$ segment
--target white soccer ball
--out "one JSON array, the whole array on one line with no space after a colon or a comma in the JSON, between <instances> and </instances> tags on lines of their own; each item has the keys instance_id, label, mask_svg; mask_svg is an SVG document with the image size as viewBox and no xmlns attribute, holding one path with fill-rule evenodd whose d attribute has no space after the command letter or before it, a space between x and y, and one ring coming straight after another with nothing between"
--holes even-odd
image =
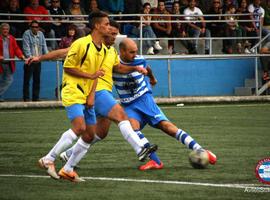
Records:
<instances>
[{"instance_id":1,"label":"white soccer ball","mask_svg":"<svg viewBox=\"0 0 270 200\"><path fill-rule=\"evenodd\" d=\"M198 169L203 169L207 167L209 163L209 160L207 152L204 150L199 150L195 151L191 151L189 155L189 161L192 167Z\"/></svg>"}]
</instances>

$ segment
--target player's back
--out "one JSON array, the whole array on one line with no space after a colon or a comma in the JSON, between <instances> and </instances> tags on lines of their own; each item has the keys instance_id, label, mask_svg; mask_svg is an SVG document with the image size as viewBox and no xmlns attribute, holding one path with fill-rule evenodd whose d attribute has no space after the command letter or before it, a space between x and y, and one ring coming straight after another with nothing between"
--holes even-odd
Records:
<instances>
[{"instance_id":1,"label":"player's back","mask_svg":"<svg viewBox=\"0 0 270 200\"><path fill-rule=\"evenodd\" d=\"M148 79L142 74L136 71L128 74L122 74L114 73L113 76L114 83L115 87L120 99L121 103L130 103L138 98L144 94L148 92L152 93L151 88ZM143 56L136 56L133 62L129 63L126 63L121 60L121 63L127 65L131 67L138 66L146 68L146 62Z\"/></svg>"}]
</instances>

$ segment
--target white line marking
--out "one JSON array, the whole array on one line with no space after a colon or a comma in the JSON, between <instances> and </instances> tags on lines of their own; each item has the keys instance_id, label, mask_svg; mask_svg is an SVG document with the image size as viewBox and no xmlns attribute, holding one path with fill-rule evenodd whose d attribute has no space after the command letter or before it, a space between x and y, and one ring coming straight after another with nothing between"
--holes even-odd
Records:
<instances>
[{"instance_id":1,"label":"white line marking","mask_svg":"<svg viewBox=\"0 0 270 200\"><path fill-rule=\"evenodd\" d=\"M235 107L256 107L261 106L261 107L265 106L269 106L270 105L266 103L264 104L234 104L218 105L192 105L182 106L180 107L175 105L174 107L172 103L172 106L160 106L160 108L165 109L177 109L175 108L182 109L190 109L207 108L218 108Z\"/></svg>"},{"instance_id":2,"label":"white line marking","mask_svg":"<svg viewBox=\"0 0 270 200\"><path fill-rule=\"evenodd\" d=\"M252 189L253 187L254 189L257 187L262 187L265 185L257 184L234 184L226 183L222 184L214 183L210 183L192 182L178 181L158 180L136 179L124 178L119 178L99 177L82 177L83 179L88 180L110 181L123 182L127 182L144 183L148 183L165 184L184 185L191 185L202 186L213 187L232 188L237 188L244 189L248 187ZM0 177L11 177L30 178L50 178L49 176L35 175L24 175L6 174L0 174ZM266 187L266 188L270 188L270 187Z\"/></svg>"},{"instance_id":3,"label":"white line marking","mask_svg":"<svg viewBox=\"0 0 270 200\"><path fill-rule=\"evenodd\" d=\"M216 108L235 107L248 107L269 106L269 103L261 103L259 104L236 104L216 105L188 105L182 106L180 107L173 104L171 105L173 106L160 106L161 109L177 109L175 108L182 109L189 109L208 108ZM26 109L22 111L12 111L12 109L9 111L0 111L0 115L1 113L6 114L15 114L38 113L45 113L59 112L64 112L64 109L53 109L39 110L36 108L37 110L32 110L30 111Z\"/></svg>"}]
</instances>

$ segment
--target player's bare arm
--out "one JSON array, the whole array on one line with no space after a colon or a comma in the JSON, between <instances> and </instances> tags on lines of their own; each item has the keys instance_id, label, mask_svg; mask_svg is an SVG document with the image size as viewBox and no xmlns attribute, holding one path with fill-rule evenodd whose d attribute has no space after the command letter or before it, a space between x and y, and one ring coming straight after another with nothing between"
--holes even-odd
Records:
<instances>
[{"instance_id":1,"label":"player's bare arm","mask_svg":"<svg viewBox=\"0 0 270 200\"><path fill-rule=\"evenodd\" d=\"M93 80L99 77L105 76L104 75L105 72L102 68L96 71L95 73L91 74L81 71L75 68L64 68L65 73L66 73L73 76L81 78L91 79Z\"/></svg>"},{"instance_id":2,"label":"player's bare arm","mask_svg":"<svg viewBox=\"0 0 270 200\"><path fill-rule=\"evenodd\" d=\"M66 49L61 49L55 50L43 55L37 56L32 57L27 59L25 62L26 64L30 64L34 62L39 62L47 60L52 60L56 59L65 58L69 50L69 48L64 48Z\"/></svg>"},{"instance_id":3,"label":"player's bare arm","mask_svg":"<svg viewBox=\"0 0 270 200\"><path fill-rule=\"evenodd\" d=\"M120 63L119 65L115 65L113 68L113 71L117 73L125 74L130 73L136 71L145 75L147 75L147 70L145 68L138 66L130 66L124 65Z\"/></svg>"},{"instance_id":4,"label":"player's bare arm","mask_svg":"<svg viewBox=\"0 0 270 200\"><path fill-rule=\"evenodd\" d=\"M153 86L157 84L157 79L156 79L150 66L149 65L146 67L147 73L148 71L147 75L150 79L150 84Z\"/></svg>"}]
</instances>

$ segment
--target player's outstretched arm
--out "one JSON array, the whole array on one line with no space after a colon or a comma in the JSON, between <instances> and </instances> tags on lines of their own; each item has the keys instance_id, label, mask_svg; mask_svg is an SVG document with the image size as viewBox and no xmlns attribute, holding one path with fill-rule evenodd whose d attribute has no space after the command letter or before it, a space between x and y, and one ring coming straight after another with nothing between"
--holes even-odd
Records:
<instances>
[{"instance_id":1,"label":"player's outstretched arm","mask_svg":"<svg viewBox=\"0 0 270 200\"><path fill-rule=\"evenodd\" d=\"M28 64L30 64L34 62L39 62L47 60L52 60L61 58L65 58L69 50L69 48L64 48L66 49L61 49L55 50L43 55L37 56L32 57L27 59L25 63Z\"/></svg>"},{"instance_id":2,"label":"player's outstretched arm","mask_svg":"<svg viewBox=\"0 0 270 200\"><path fill-rule=\"evenodd\" d=\"M130 66L124 65L120 63L120 64L114 66L113 69L114 72L124 74L130 73L136 71L145 75L147 75L147 70L145 68L138 66Z\"/></svg>"}]
</instances>

